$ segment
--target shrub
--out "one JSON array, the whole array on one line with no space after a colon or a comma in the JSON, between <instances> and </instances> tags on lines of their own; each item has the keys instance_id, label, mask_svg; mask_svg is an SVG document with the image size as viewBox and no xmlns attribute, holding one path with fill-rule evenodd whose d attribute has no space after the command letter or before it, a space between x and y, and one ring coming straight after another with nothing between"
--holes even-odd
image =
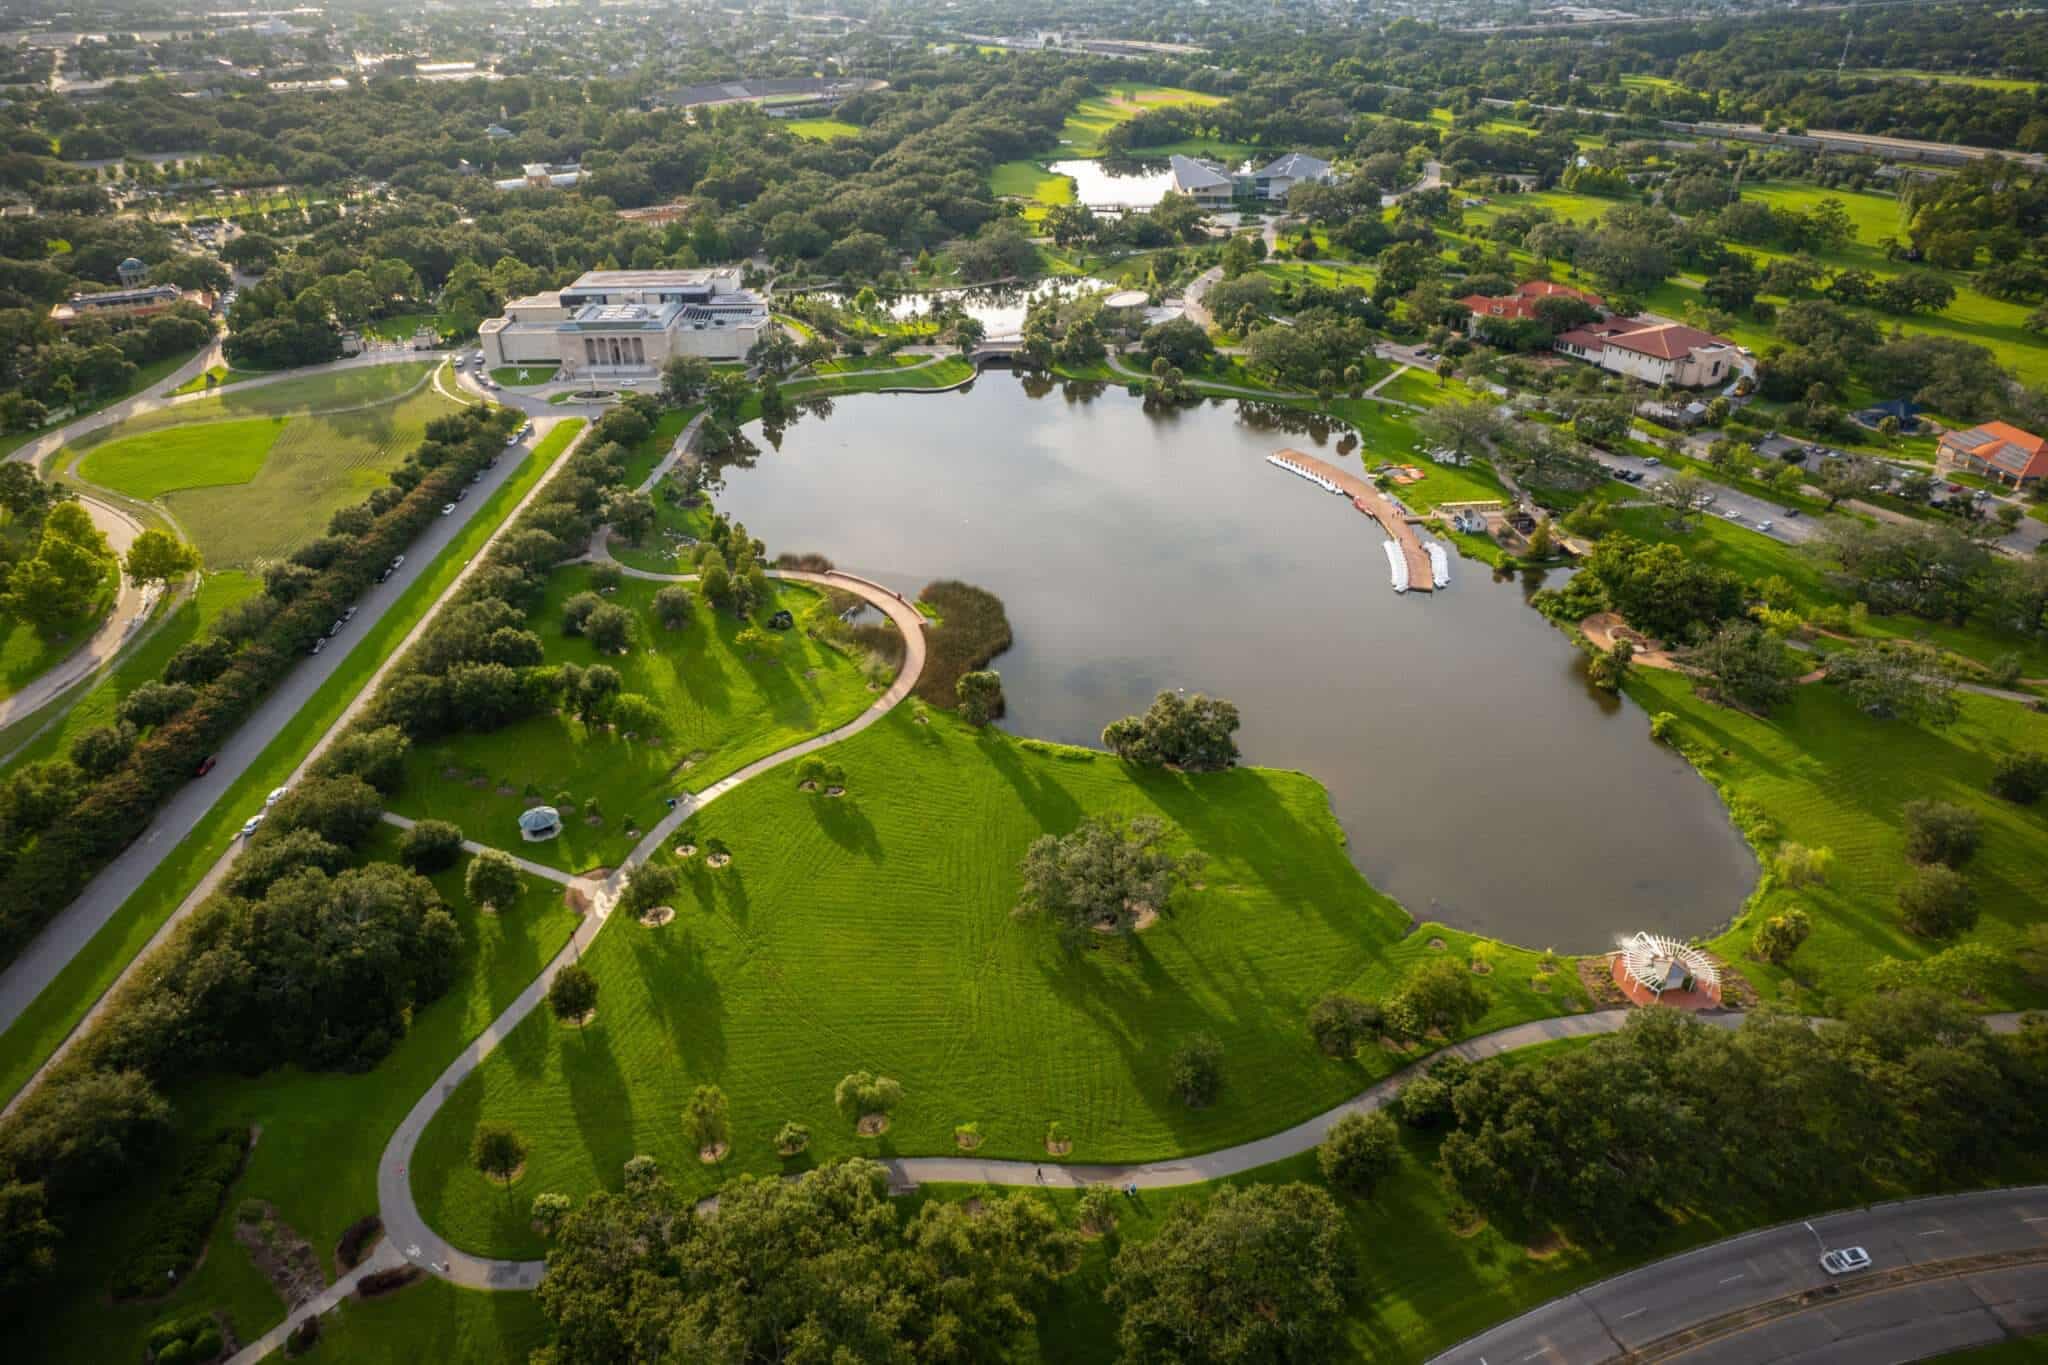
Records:
<instances>
[{"instance_id":1,"label":"shrub","mask_svg":"<svg viewBox=\"0 0 2048 1365\"><path fill-rule=\"evenodd\" d=\"M1326 994L1311 1006L1308 1016L1308 1030L1325 1055L1347 1058L1353 1055L1359 1046L1377 1036L1382 1022L1382 1012L1378 1004L1344 992L1334 991Z\"/></svg>"},{"instance_id":2,"label":"shrub","mask_svg":"<svg viewBox=\"0 0 2048 1365\"><path fill-rule=\"evenodd\" d=\"M1396 1093L1394 1105L1401 1119L1411 1127L1429 1129L1447 1126L1453 1118L1456 1090L1468 1071L1469 1063L1454 1055L1444 1058L1402 1085Z\"/></svg>"},{"instance_id":3,"label":"shrub","mask_svg":"<svg viewBox=\"0 0 2048 1365\"><path fill-rule=\"evenodd\" d=\"M370 1273L357 1282L357 1295L363 1299L372 1299L401 1289L422 1277L424 1273L417 1265L407 1264Z\"/></svg>"},{"instance_id":4,"label":"shrub","mask_svg":"<svg viewBox=\"0 0 2048 1365\"><path fill-rule=\"evenodd\" d=\"M1201 1034L1187 1039L1176 1049L1169 1062L1169 1078L1172 1092L1191 1108L1202 1108L1213 1102L1220 1090L1221 1080L1222 1045L1213 1035Z\"/></svg>"},{"instance_id":5,"label":"shrub","mask_svg":"<svg viewBox=\"0 0 2048 1365\"><path fill-rule=\"evenodd\" d=\"M543 1236L552 1237L572 1208L572 1201L568 1195L557 1192L539 1194L534 1200L531 1213L531 1221Z\"/></svg>"},{"instance_id":6,"label":"shrub","mask_svg":"<svg viewBox=\"0 0 2048 1365\"><path fill-rule=\"evenodd\" d=\"M1810 848L1801 844L1788 842L1781 847L1773 863L1775 875L1782 884L1792 888L1826 883L1833 864L1833 852L1827 848Z\"/></svg>"},{"instance_id":7,"label":"shrub","mask_svg":"<svg viewBox=\"0 0 2048 1365\"><path fill-rule=\"evenodd\" d=\"M2048 792L2048 755L2031 752L2015 752L2000 757L1990 780L1989 789L1994 795L2021 805L2032 805Z\"/></svg>"},{"instance_id":8,"label":"shrub","mask_svg":"<svg viewBox=\"0 0 2048 1365\"><path fill-rule=\"evenodd\" d=\"M775 1146L778 1154L787 1157L796 1155L804 1151L809 1145L811 1134L806 1125L793 1121L786 1121L777 1132L775 1139Z\"/></svg>"},{"instance_id":9,"label":"shrub","mask_svg":"<svg viewBox=\"0 0 2048 1365\"><path fill-rule=\"evenodd\" d=\"M336 1260L345 1269L352 1269L362 1261L365 1249L382 1229L381 1219L376 1214L368 1214L348 1226L337 1243Z\"/></svg>"},{"instance_id":10,"label":"shrub","mask_svg":"<svg viewBox=\"0 0 2048 1365\"><path fill-rule=\"evenodd\" d=\"M1963 875L1941 862L1915 868L1897 894L1902 919L1910 931L1923 937L1944 938L1966 931L1974 925L1978 914L1972 889Z\"/></svg>"},{"instance_id":11,"label":"shrub","mask_svg":"<svg viewBox=\"0 0 2048 1365\"><path fill-rule=\"evenodd\" d=\"M1653 741L1661 743L1671 744L1675 743L1679 717L1673 712L1658 712L1652 718L1650 732Z\"/></svg>"},{"instance_id":12,"label":"shrub","mask_svg":"<svg viewBox=\"0 0 2048 1365\"><path fill-rule=\"evenodd\" d=\"M182 684L153 682L142 685L131 692L121 704L119 714L124 721L141 728L152 727L188 708L199 695L194 687Z\"/></svg>"},{"instance_id":13,"label":"shrub","mask_svg":"<svg viewBox=\"0 0 2048 1365\"><path fill-rule=\"evenodd\" d=\"M1795 907L1766 918L1758 925L1753 937L1752 948L1757 957L1766 962L1781 965L1789 959L1811 933L1810 919L1803 910Z\"/></svg>"},{"instance_id":14,"label":"shrub","mask_svg":"<svg viewBox=\"0 0 2048 1365\"><path fill-rule=\"evenodd\" d=\"M1000 675L992 670L981 669L962 674L956 684L959 715L971 725L984 726L1004 713L1005 705Z\"/></svg>"},{"instance_id":15,"label":"shrub","mask_svg":"<svg viewBox=\"0 0 2048 1365\"><path fill-rule=\"evenodd\" d=\"M1973 856L1981 841L1981 819L1974 809L1936 800L1922 799L1907 803L1903 811L1907 857L1914 862L1924 864L1940 863L1952 868L1960 868Z\"/></svg>"},{"instance_id":16,"label":"shrub","mask_svg":"<svg viewBox=\"0 0 2048 1365\"><path fill-rule=\"evenodd\" d=\"M1115 1229L1117 1222L1117 1207L1113 1193L1107 1185L1095 1184L1087 1188L1075 1204L1076 1224L1084 1230L1098 1235L1106 1235Z\"/></svg>"},{"instance_id":17,"label":"shrub","mask_svg":"<svg viewBox=\"0 0 2048 1365\"><path fill-rule=\"evenodd\" d=\"M869 1114L886 1113L900 1103L903 1093L902 1085L894 1079L864 1071L857 1071L844 1077L835 1088L834 1098L835 1106L850 1117L858 1118Z\"/></svg>"},{"instance_id":18,"label":"shrub","mask_svg":"<svg viewBox=\"0 0 2048 1365\"><path fill-rule=\"evenodd\" d=\"M927 585L917 599L937 611L943 623L927 631L927 662L916 683L916 694L930 705L951 710L959 701L958 682L963 675L978 670L1012 644L1012 630L1000 598L981 588L955 580L940 580Z\"/></svg>"},{"instance_id":19,"label":"shrub","mask_svg":"<svg viewBox=\"0 0 2048 1365\"><path fill-rule=\"evenodd\" d=\"M562 626L564 634L573 637L583 634L588 620L598 609L606 605L595 592L584 591L571 596L563 605Z\"/></svg>"},{"instance_id":20,"label":"shrub","mask_svg":"<svg viewBox=\"0 0 2048 1365\"><path fill-rule=\"evenodd\" d=\"M636 917L651 909L673 902L682 880L676 870L668 866L649 862L635 869L618 903L618 910Z\"/></svg>"},{"instance_id":21,"label":"shrub","mask_svg":"<svg viewBox=\"0 0 2048 1365\"><path fill-rule=\"evenodd\" d=\"M689 621L693 604L690 592L680 585L667 585L655 594L653 605L656 618L668 630L678 629Z\"/></svg>"},{"instance_id":22,"label":"shrub","mask_svg":"<svg viewBox=\"0 0 2048 1365\"><path fill-rule=\"evenodd\" d=\"M582 624L582 632L600 653L615 654L623 652L631 640L633 617L624 608L612 603L605 603L589 614Z\"/></svg>"},{"instance_id":23,"label":"shrub","mask_svg":"<svg viewBox=\"0 0 2048 1365\"><path fill-rule=\"evenodd\" d=\"M284 1348L287 1357L297 1357L311 1350L319 1342L321 1315L313 1314L302 1320L287 1337Z\"/></svg>"},{"instance_id":24,"label":"shrub","mask_svg":"<svg viewBox=\"0 0 2048 1365\"><path fill-rule=\"evenodd\" d=\"M1357 1197L1369 1197L1376 1185L1397 1167L1401 1157L1399 1136L1394 1120L1384 1112L1347 1113L1336 1122L1317 1152L1319 1168L1332 1186Z\"/></svg>"},{"instance_id":25,"label":"shrub","mask_svg":"<svg viewBox=\"0 0 2048 1365\"><path fill-rule=\"evenodd\" d=\"M622 567L615 563L601 562L592 566L589 571L589 581L600 593L615 590L623 583L624 576Z\"/></svg>"},{"instance_id":26,"label":"shrub","mask_svg":"<svg viewBox=\"0 0 2048 1365\"><path fill-rule=\"evenodd\" d=\"M526 1143L513 1128L499 1124L481 1124L472 1136L471 1161L480 1173L509 1187L512 1177L524 1163L527 1151Z\"/></svg>"},{"instance_id":27,"label":"shrub","mask_svg":"<svg viewBox=\"0 0 2048 1365\"><path fill-rule=\"evenodd\" d=\"M432 874L454 866L461 856L464 836L459 827L447 821L429 819L418 822L404 832L400 842L399 859L404 865L421 874Z\"/></svg>"},{"instance_id":28,"label":"shrub","mask_svg":"<svg viewBox=\"0 0 2048 1365\"><path fill-rule=\"evenodd\" d=\"M248 1131L244 1128L224 1128L203 1148L192 1156L151 1210L142 1245L133 1248L112 1281L111 1292L116 1299L156 1296L181 1279L200 1255L248 1150Z\"/></svg>"},{"instance_id":29,"label":"shrub","mask_svg":"<svg viewBox=\"0 0 2048 1365\"><path fill-rule=\"evenodd\" d=\"M465 893L472 904L480 907L487 905L501 912L512 908L523 891L524 879L515 862L507 855L497 850L489 850L473 858L465 875Z\"/></svg>"}]
</instances>

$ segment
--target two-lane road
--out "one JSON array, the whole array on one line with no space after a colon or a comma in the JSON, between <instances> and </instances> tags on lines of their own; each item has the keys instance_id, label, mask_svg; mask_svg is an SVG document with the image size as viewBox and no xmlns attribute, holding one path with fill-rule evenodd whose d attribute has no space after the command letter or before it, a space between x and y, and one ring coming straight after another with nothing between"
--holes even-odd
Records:
<instances>
[{"instance_id":1,"label":"two-lane road","mask_svg":"<svg viewBox=\"0 0 2048 1365\"><path fill-rule=\"evenodd\" d=\"M1531 1311L1434 1358L1437 1365L1594 1365L1626 1359L1682 1361L1690 1365L1752 1365L1791 1361L1871 1365L1919 1360L2048 1328L2048 1188L2039 1186L1915 1200L1834 1214L1739 1236L1608 1279ZM1833 1279L1819 1267L1820 1250L1855 1246L1866 1248L1874 1261L1870 1270ZM1973 1264L1971 1258L2009 1257L2009 1265Z\"/></svg>"}]
</instances>

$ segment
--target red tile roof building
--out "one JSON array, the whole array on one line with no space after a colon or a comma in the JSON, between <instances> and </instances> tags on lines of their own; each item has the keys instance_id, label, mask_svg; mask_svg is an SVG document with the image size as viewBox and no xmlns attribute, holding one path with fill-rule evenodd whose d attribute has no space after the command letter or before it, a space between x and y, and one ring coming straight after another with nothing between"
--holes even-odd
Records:
<instances>
[{"instance_id":1,"label":"red tile roof building","mask_svg":"<svg viewBox=\"0 0 2048 1365\"><path fill-rule=\"evenodd\" d=\"M1966 431L1951 431L1942 435L1937 445L1937 470L1944 473L1958 470L1993 478L2009 486L2024 486L2048 476L2048 440L2003 422L1993 421Z\"/></svg>"},{"instance_id":2,"label":"red tile roof building","mask_svg":"<svg viewBox=\"0 0 2048 1365\"><path fill-rule=\"evenodd\" d=\"M1732 342L1684 324L1615 318L1569 330L1558 336L1553 344L1558 351L1650 384L1695 387L1723 382L1733 373L1736 348Z\"/></svg>"},{"instance_id":3,"label":"red tile roof building","mask_svg":"<svg viewBox=\"0 0 2048 1365\"><path fill-rule=\"evenodd\" d=\"M1550 297L1567 297L1581 301L1596 309L1602 308L1602 300L1596 295L1544 280L1530 280L1518 285L1513 293L1501 296L1471 295L1456 301L1471 311L1475 320L1488 317L1516 320L1534 320L1538 315L1534 307L1540 299Z\"/></svg>"}]
</instances>

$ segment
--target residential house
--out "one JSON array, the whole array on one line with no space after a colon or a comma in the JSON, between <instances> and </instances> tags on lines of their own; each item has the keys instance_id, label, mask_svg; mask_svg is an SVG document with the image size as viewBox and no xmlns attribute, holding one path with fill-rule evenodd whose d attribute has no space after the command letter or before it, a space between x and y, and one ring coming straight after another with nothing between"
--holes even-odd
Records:
<instances>
[{"instance_id":1,"label":"residential house","mask_svg":"<svg viewBox=\"0 0 2048 1365\"><path fill-rule=\"evenodd\" d=\"M1210 164L1175 153L1169 158L1174 191L1208 207L1227 207L1235 197L1235 185L1233 179Z\"/></svg>"},{"instance_id":2,"label":"residential house","mask_svg":"<svg viewBox=\"0 0 2048 1365\"><path fill-rule=\"evenodd\" d=\"M1737 350L1733 342L1680 323L1655 323L1640 319L1611 318L1565 331L1554 340L1555 350L1651 385L1693 388L1726 382L1734 372Z\"/></svg>"},{"instance_id":3,"label":"residential house","mask_svg":"<svg viewBox=\"0 0 2048 1365\"><path fill-rule=\"evenodd\" d=\"M2001 421L1992 421L1966 431L1946 431L1937 443L1936 471L1945 474L1957 471L1984 476L2011 487L2033 486L2048 476L2048 440Z\"/></svg>"},{"instance_id":4,"label":"residential house","mask_svg":"<svg viewBox=\"0 0 2048 1365\"><path fill-rule=\"evenodd\" d=\"M1263 201L1285 201L1294 185L1301 183L1330 183L1334 178L1332 167L1328 162L1301 152L1292 152L1239 179L1253 196Z\"/></svg>"}]
</instances>

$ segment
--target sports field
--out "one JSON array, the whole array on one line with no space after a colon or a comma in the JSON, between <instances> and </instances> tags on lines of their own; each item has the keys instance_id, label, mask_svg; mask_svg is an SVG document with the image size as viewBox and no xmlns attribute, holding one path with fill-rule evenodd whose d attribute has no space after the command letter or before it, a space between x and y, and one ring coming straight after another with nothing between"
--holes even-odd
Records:
<instances>
[{"instance_id":1,"label":"sports field","mask_svg":"<svg viewBox=\"0 0 2048 1365\"><path fill-rule=\"evenodd\" d=\"M322 533L332 512L362 500L417 445L428 422L457 408L428 383L433 364L409 363L352 369L225 392L157 410L119 424L93 442L71 468L76 478L162 507L214 568L253 566L282 555Z\"/></svg>"}]
</instances>

